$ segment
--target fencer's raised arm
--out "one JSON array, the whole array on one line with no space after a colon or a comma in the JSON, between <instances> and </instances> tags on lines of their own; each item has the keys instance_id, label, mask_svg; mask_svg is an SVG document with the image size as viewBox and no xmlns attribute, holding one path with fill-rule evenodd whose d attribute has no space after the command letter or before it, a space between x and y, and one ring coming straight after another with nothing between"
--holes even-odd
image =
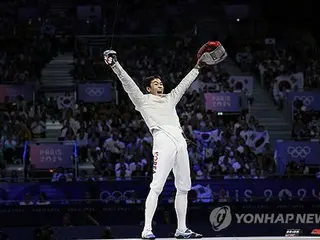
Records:
<instances>
[{"instance_id":1,"label":"fencer's raised arm","mask_svg":"<svg viewBox=\"0 0 320 240\"><path fill-rule=\"evenodd\" d=\"M129 97L135 106L138 107L141 105L144 100L144 95L134 81L122 67L117 60L116 56L116 52L112 50L108 50L104 52L104 59L106 64L111 66L111 68L121 82L125 91L128 93Z\"/></svg>"},{"instance_id":2,"label":"fencer's raised arm","mask_svg":"<svg viewBox=\"0 0 320 240\"><path fill-rule=\"evenodd\" d=\"M199 74L199 68L197 67L195 67L183 78L176 88L173 89L169 94L170 97L172 101L175 105L179 102L183 95L191 85L195 79L196 79Z\"/></svg>"},{"instance_id":3,"label":"fencer's raised arm","mask_svg":"<svg viewBox=\"0 0 320 240\"><path fill-rule=\"evenodd\" d=\"M144 95L134 81L122 67L119 63L120 62L116 62L115 64L111 66L111 67L113 71L117 76L121 82L125 91L128 93L129 97L134 104L134 105L139 106L140 106L144 99Z\"/></svg>"},{"instance_id":4,"label":"fencer's raised arm","mask_svg":"<svg viewBox=\"0 0 320 240\"><path fill-rule=\"evenodd\" d=\"M180 100L183 95L197 77L199 73L199 69L203 66L208 65L214 65L219 63L223 61L227 56L227 54L225 50L222 46L220 42L216 41L209 41L201 47L197 54L197 56L198 60L196 65L179 84L176 88L171 91L169 95L170 95L174 104L177 104Z\"/></svg>"}]
</instances>

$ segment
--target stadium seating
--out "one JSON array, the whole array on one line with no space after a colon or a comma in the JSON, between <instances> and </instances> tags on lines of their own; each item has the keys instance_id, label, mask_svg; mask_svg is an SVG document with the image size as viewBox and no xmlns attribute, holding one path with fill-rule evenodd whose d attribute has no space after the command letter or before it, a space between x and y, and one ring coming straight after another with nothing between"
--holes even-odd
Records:
<instances>
[{"instance_id":1,"label":"stadium seating","mask_svg":"<svg viewBox=\"0 0 320 240\"><path fill-rule=\"evenodd\" d=\"M39 88L42 68L55 56L57 48L54 33L48 21L45 17L47 10L45 6L40 4L36 7L29 1L22 2L16 1L15 3L9 2L2 2L1 4L4 18L0 30L2 34L0 39L1 45L1 67L0 76L2 85L0 85L1 93L0 101L1 109L1 119L3 120L1 124L1 157L0 163L1 173L1 177L7 178L7 172L9 172L9 177L11 166L18 165L22 165L23 154L25 147L25 142L41 135L45 135L45 126L43 121L46 116L46 111L44 105L38 100L39 96L35 94ZM13 176L16 176L17 171L13 171ZM5 168L10 170L5 172Z\"/></svg>"},{"instance_id":2,"label":"stadium seating","mask_svg":"<svg viewBox=\"0 0 320 240\"><path fill-rule=\"evenodd\" d=\"M319 106L320 95L318 90L319 84L319 78L316 70L318 65L317 57L318 53L314 51L312 46L307 44L305 48L310 50L301 49L299 44L302 40L298 38L295 45L291 45L287 42L282 42L281 39L266 39L262 40L255 40L253 45L243 50L238 52L237 57L238 64L248 68L253 71L263 87L272 99L276 108L282 113L286 121L287 125L291 126L291 139L278 138L274 146L275 155L278 166L282 166L282 173L309 174L312 176L318 171L319 162L317 158L319 145L319 114L320 110Z\"/></svg>"}]
</instances>

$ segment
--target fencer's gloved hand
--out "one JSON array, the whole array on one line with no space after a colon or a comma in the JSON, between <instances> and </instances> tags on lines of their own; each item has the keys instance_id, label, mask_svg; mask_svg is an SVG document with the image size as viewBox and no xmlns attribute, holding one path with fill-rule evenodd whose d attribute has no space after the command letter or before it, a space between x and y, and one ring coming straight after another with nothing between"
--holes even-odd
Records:
<instances>
[{"instance_id":1,"label":"fencer's gloved hand","mask_svg":"<svg viewBox=\"0 0 320 240\"><path fill-rule=\"evenodd\" d=\"M116 51L112 50L106 50L106 52L105 50L103 54L104 56L104 60L107 65L112 66L117 62L117 57L116 53L117 55Z\"/></svg>"},{"instance_id":2,"label":"fencer's gloved hand","mask_svg":"<svg viewBox=\"0 0 320 240\"><path fill-rule=\"evenodd\" d=\"M227 56L227 54L225 50L219 41L209 41L200 48L197 54L198 61L197 64L198 67L202 67L208 65L215 65L223 61Z\"/></svg>"}]
</instances>

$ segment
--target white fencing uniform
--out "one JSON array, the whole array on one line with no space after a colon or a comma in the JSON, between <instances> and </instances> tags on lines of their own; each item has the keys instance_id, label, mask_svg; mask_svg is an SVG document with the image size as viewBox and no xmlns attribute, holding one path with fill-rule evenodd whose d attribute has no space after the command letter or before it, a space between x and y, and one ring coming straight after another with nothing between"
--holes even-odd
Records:
<instances>
[{"instance_id":1,"label":"white fencing uniform","mask_svg":"<svg viewBox=\"0 0 320 240\"><path fill-rule=\"evenodd\" d=\"M153 133L154 138L153 153L154 158L153 165L153 179L150 187L154 189L159 195L162 190L167 178L169 174L172 169L175 177L175 187L180 191L187 192L191 189L190 169L189 160L186 142L182 134L180 129L168 126L166 126L168 130L171 129L170 133L164 130L155 130L154 135Z\"/></svg>"},{"instance_id":2,"label":"white fencing uniform","mask_svg":"<svg viewBox=\"0 0 320 240\"><path fill-rule=\"evenodd\" d=\"M169 94L165 94L161 96L157 96L150 94L143 94L133 80L121 66L118 62L112 66L112 68L116 75L117 75L129 97L134 104L136 108L141 114L150 130L153 135L154 141L153 145L154 165L154 169L153 180L150 187L159 193L160 193L172 168L175 176L175 184L178 190L185 191L189 191L191 186L189 160L186 142L182 134L182 131L177 113L175 108L180 99L199 74L199 69L192 69L176 88L172 90Z\"/></svg>"},{"instance_id":3,"label":"white fencing uniform","mask_svg":"<svg viewBox=\"0 0 320 240\"><path fill-rule=\"evenodd\" d=\"M153 136L153 154L154 158L153 165L153 179L150 187L151 189L146 200L145 222L144 231L151 231L152 227L152 219L157 206L158 197L162 190L169 174L173 168L175 179L175 185L177 189L175 204L175 208L177 213L178 223L178 227L183 233L186 229L187 193L191 188L191 184L190 167L186 141L182 134L182 131L177 113L175 108L183 95L199 74L199 70L194 68L187 75L179 84L179 85L168 94L164 94L160 96L149 94L143 94L133 80L121 66L118 62L112 66L113 72L117 75L129 97L135 106L136 110L140 112Z\"/></svg>"}]
</instances>

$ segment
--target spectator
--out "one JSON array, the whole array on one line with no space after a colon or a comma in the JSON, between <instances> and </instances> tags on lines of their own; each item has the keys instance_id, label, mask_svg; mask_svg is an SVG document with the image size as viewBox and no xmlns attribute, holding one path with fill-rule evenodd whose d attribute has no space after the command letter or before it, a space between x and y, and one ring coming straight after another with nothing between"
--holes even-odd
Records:
<instances>
[{"instance_id":1,"label":"spectator","mask_svg":"<svg viewBox=\"0 0 320 240\"><path fill-rule=\"evenodd\" d=\"M25 194L25 200L20 202L19 205L21 206L34 205L34 203L31 199L31 198L30 194L26 193L28 194Z\"/></svg>"},{"instance_id":2,"label":"spectator","mask_svg":"<svg viewBox=\"0 0 320 240\"><path fill-rule=\"evenodd\" d=\"M101 238L106 239L113 239L112 230L110 227L105 227L104 231L101 237Z\"/></svg>"},{"instance_id":3,"label":"spectator","mask_svg":"<svg viewBox=\"0 0 320 240\"><path fill-rule=\"evenodd\" d=\"M8 162L13 162L13 158L15 157L15 151L17 146L17 142L12 138L12 135L8 135L5 141L4 142L4 158L7 159Z\"/></svg>"},{"instance_id":4,"label":"spectator","mask_svg":"<svg viewBox=\"0 0 320 240\"><path fill-rule=\"evenodd\" d=\"M31 125L31 129L33 137L36 138L41 138L45 137L46 127L45 122L40 120L39 118L35 118Z\"/></svg>"},{"instance_id":5,"label":"spectator","mask_svg":"<svg viewBox=\"0 0 320 240\"><path fill-rule=\"evenodd\" d=\"M56 182L65 181L66 179L65 173L63 172L65 172L63 168L62 167L58 167L60 168L57 168L55 172L53 174L51 182Z\"/></svg>"},{"instance_id":6,"label":"spectator","mask_svg":"<svg viewBox=\"0 0 320 240\"><path fill-rule=\"evenodd\" d=\"M140 155L139 154L135 154L131 160L130 162L129 160L129 165L128 167L129 171L130 171L135 174L139 174L145 168L147 164L147 160L146 159L142 159Z\"/></svg>"},{"instance_id":7,"label":"spectator","mask_svg":"<svg viewBox=\"0 0 320 240\"><path fill-rule=\"evenodd\" d=\"M112 135L110 138L106 139L103 146L105 150L109 153L110 159L112 162L116 162L117 160L124 151L125 147L125 145L119 138L119 133L116 131L115 130L112 134Z\"/></svg>"},{"instance_id":8,"label":"spectator","mask_svg":"<svg viewBox=\"0 0 320 240\"><path fill-rule=\"evenodd\" d=\"M40 197L39 200L35 203L38 205L43 205L41 206L46 205L50 205L51 203L51 202L47 200L47 197L45 193L43 192L40 193Z\"/></svg>"},{"instance_id":9,"label":"spectator","mask_svg":"<svg viewBox=\"0 0 320 240\"><path fill-rule=\"evenodd\" d=\"M81 161L85 161L88 157L88 153L87 149L88 145L88 133L84 131L86 130L82 128L78 131L76 138L76 142L78 147L78 154L81 160Z\"/></svg>"},{"instance_id":10,"label":"spectator","mask_svg":"<svg viewBox=\"0 0 320 240\"><path fill-rule=\"evenodd\" d=\"M116 179L119 180L130 180L131 178L131 172L129 166L125 161L124 158L120 158L118 163L115 164L115 169Z\"/></svg>"}]
</instances>

